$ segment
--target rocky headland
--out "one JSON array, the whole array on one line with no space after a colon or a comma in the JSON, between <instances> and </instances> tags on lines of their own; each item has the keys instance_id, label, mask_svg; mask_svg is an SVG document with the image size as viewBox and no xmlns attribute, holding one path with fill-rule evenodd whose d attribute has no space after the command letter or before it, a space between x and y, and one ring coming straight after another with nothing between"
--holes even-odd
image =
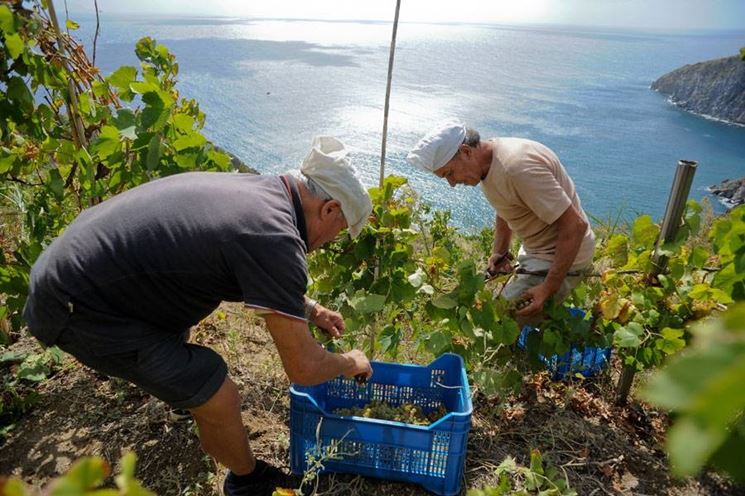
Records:
<instances>
[{"instance_id":1,"label":"rocky headland","mask_svg":"<svg viewBox=\"0 0 745 496\"><path fill-rule=\"evenodd\" d=\"M668 96L673 104L691 112L731 123L745 126L745 61L739 56L732 56L683 66L661 77L652 84L652 89Z\"/></svg>"},{"instance_id":2,"label":"rocky headland","mask_svg":"<svg viewBox=\"0 0 745 496\"><path fill-rule=\"evenodd\" d=\"M745 177L737 179L728 179L717 185L710 186L708 189L711 193L719 197L722 202L728 207L732 207L743 204L745 203Z\"/></svg>"}]
</instances>

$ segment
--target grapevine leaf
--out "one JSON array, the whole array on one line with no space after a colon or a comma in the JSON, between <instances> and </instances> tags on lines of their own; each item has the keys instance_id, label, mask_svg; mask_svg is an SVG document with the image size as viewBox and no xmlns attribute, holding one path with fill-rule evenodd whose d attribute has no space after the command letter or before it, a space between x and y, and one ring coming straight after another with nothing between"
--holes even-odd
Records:
<instances>
[{"instance_id":1,"label":"grapevine leaf","mask_svg":"<svg viewBox=\"0 0 745 496\"><path fill-rule=\"evenodd\" d=\"M116 116L113 120L113 124L118 130L122 131L135 125L136 123L136 119L135 115L131 109L123 108L118 111Z\"/></svg>"},{"instance_id":2,"label":"grapevine leaf","mask_svg":"<svg viewBox=\"0 0 745 496\"><path fill-rule=\"evenodd\" d=\"M11 58L16 59L23 53L24 43L21 37L16 33L11 34L5 34L5 45Z\"/></svg>"},{"instance_id":3,"label":"grapevine leaf","mask_svg":"<svg viewBox=\"0 0 745 496\"><path fill-rule=\"evenodd\" d=\"M514 320L506 319L495 328L493 334L496 341L505 345L513 345L519 336L521 331L519 326Z\"/></svg>"},{"instance_id":4,"label":"grapevine leaf","mask_svg":"<svg viewBox=\"0 0 745 496\"><path fill-rule=\"evenodd\" d=\"M443 309L451 309L457 306L457 301L452 298L448 295L439 295L433 299L432 303L435 307Z\"/></svg>"},{"instance_id":5,"label":"grapevine leaf","mask_svg":"<svg viewBox=\"0 0 745 496\"><path fill-rule=\"evenodd\" d=\"M635 322L632 322L627 325L619 327L614 333L614 342L617 347L624 348L637 348L641 343L641 337L644 333L643 327L639 324Z\"/></svg>"},{"instance_id":6,"label":"grapevine leaf","mask_svg":"<svg viewBox=\"0 0 745 496\"><path fill-rule=\"evenodd\" d=\"M0 7L0 30L6 33L15 33L15 29L13 15L7 5L2 4Z\"/></svg>"},{"instance_id":7,"label":"grapevine leaf","mask_svg":"<svg viewBox=\"0 0 745 496\"><path fill-rule=\"evenodd\" d=\"M361 293L350 299L349 303L355 311L364 314L374 313L382 310L385 304L386 298L384 295L374 294L367 294Z\"/></svg>"},{"instance_id":8,"label":"grapevine leaf","mask_svg":"<svg viewBox=\"0 0 745 496\"><path fill-rule=\"evenodd\" d=\"M53 168L49 170L49 187L52 192L58 200L62 200L64 196L64 180L61 175L57 168Z\"/></svg>"},{"instance_id":9,"label":"grapevine leaf","mask_svg":"<svg viewBox=\"0 0 745 496\"><path fill-rule=\"evenodd\" d=\"M97 153L99 158L104 159L112 155L120 148L119 133L117 128L113 126L103 126L96 141L93 145L93 149Z\"/></svg>"},{"instance_id":10,"label":"grapevine leaf","mask_svg":"<svg viewBox=\"0 0 745 496\"><path fill-rule=\"evenodd\" d=\"M626 265L628 261L628 239L626 235L616 234L611 237L608 241L606 249L608 255L616 267L621 267Z\"/></svg>"},{"instance_id":11,"label":"grapevine leaf","mask_svg":"<svg viewBox=\"0 0 745 496\"><path fill-rule=\"evenodd\" d=\"M681 329L675 329L667 327L662 329L660 333L662 338L657 340L656 344L657 348L667 354L673 354L679 350L684 348L686 344L685 340L683 339L684 331Z\"/></svg>"},{"instance_id":12,"label":"grapevine leaf","mask_svg":"<svg viewBox=\"0 0 745 496\"><path fill-rule=\"evenodd\" d=\"M148 144L146 160L146 168L150 171L157 169L161 155L160 136L156 133L150 140Z\"/></svg>"},{"instance_id":13,"label":"grapevine leaf","mask_svg":"<svg viewBox=\"0 0 745 496\"><path fill-rule=\"evenodd\" d=\"M451 344L451 340L445 333L437 331L429 335L429 336L425 343L427 350L436 355L441 353L449 348Z\"/></svg>"},{"instance_id":14,"label":"grapevine leaf","mask_svg":"<svg viewBox=\"0 0 745 496\"><path fill-rule=\"evenodd\" d=\"M634 223L632 229L632 240L635 245L643 248L650 249L653 247L657 239L659 232L659 227L654 224L651 216L647 215L642 215L637 218Z\"/></svg>"},{"instance_id":15,"label":"grapevine leaf","mask_svg":"<svg viewBox=\"0 0 745 496\"><path fill-rule=\"evenodd\" d=\"M187 114L181 113L175 113L172 118L174 124L177 129L183 132L188 134L192 132L194 127L195 122L194 118Z\"/></svg>"},{"instance_id":16,"label":"grapevine leaf","mask_svg":"<svg viewBox=\"0 0 745 496\"><path fill-rule=\"evenodd\" d=\"M29 112L33 111L33 97L22 77L14 76L7 81L7 97L11 100L16 102L22 111Z\"/></svg>"},{"instance_id":17,"label":"grapevine leaf","mask_svg":"<svg viewBox=\"0 0 745 496\"><path fill-rule=\"evenodd\" d=\"M602 312L604 318L608 320L612 320L617 318L625 302L619 298L618 294L614 293L601 299L599 305Z\"/></svg>"},{"instance_id":18,"label":"grapevine leaf","mask_svg":"<svg viewBox=\"0 0 745 496\"><path fill-rule=\"evenodd\" d=\"M206 143L206 139L201 133L193 133L182 136L175 140L172 144L173 148L177 151L180 151L189 148L202 146Z\"/></svg>"}]
</instances>

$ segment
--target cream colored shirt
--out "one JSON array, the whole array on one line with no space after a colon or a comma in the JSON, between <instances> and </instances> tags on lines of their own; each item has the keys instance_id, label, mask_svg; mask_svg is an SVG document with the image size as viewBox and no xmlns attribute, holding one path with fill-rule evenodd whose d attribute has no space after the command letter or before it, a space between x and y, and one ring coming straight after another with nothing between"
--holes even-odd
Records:
<instances>
[{"instance_id":1,"label":"cream colored shirt","mask_svg":"<svg viewBox=\"0 0 745 496\"><path fill-rule=\"evenodd\" d=\"M572 267L586 266L593 261L594 235L587 216L583 210L573 182L554 152L540 143L531 140L516 138L498 138L491 140L493 151L492 163L487 175L481 182L482 191L499 216L506 221L510 228L524 242L521 251L536 258L554 261L558 232L555 222L572 204L588 224L588 228Z\"/></svg>"}]
</instances>

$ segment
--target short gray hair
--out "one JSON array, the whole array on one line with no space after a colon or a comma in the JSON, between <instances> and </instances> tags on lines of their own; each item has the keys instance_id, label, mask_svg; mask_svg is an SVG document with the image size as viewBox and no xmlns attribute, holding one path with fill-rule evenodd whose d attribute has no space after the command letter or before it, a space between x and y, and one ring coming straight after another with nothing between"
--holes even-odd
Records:
<instances>
[{"instance_id":1,"label":"short gray hair","mask_svg":"<svg viewBox=\"0 0 745 496\"><path fill-rule=\"evenodd\" d=\"M465 136L463 142L460 144L464 144L470 147L476 147L480 142L480 136L479 132L472 128L466 128ZM451 159L451 160L459 155L460 151L460 147L458 149Z\"/></svg>"},{"instance_id":2,"label":"short gray hair","mask_svg":"<svg viewBox=\"0 0 745 496\"><path fill-rule=\"evenodd\" d=\"M333 198L311 178L303 174L300 170L295 169L293 170L289 170L286 174L291 176L306 187L312 196L325 201L332 200Z\"/></svg>"},{"instance_id":3,"label":"short gray hair","mask_svg":"<svg viewBox=\"0 0 745 496\"><path fill-rule=\"evenodd\" d=\"M480 134L475 129L471 128L466 128L466 134L463 143L469 146L469 147L473 147L477 146L480 142Z\"/></svg>"}]
</instances>

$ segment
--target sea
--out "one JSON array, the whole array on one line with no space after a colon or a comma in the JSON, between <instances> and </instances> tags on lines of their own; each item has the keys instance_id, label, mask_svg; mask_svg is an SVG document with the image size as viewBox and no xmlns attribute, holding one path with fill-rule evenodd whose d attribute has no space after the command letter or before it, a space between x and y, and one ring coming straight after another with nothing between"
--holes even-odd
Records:
<instances>
[{"instance_id":1,"label":"sea","mask_svg":"<svg viewBox=\"0 0 745 496\"><path fill-rule=\"evenodd\" d=\"M659 219L663 214L679 159L698 161L690 198L710 197L705 188L729 178L745 176L745 128L684 112L649 87L656 78L685 64L734 55L745 45L745 32L658 32L597 29L567 26L516 26L473 24L403 23L398 26L389 109L385 174L405 175L418 195L438 209L450 209L454 224L468 231L493 225L495 214L478 187L459 186L454 189L431 174L411 168L404 159L408 151L435 123L456 116L485 137L512 136L538 140L555 151L573 179L585 210L596 220L628 219L645 212ZM122 65L139 65L133 50L138 38L150 35L174 53L179 64L178 89L183 97L196 99L206 115L205 136L262 173L271 174L299 167L315 135L335 135L350 148L352 160L366 185L377 185L380 168L385 95L392 28L391 22L216 18L114 17L102 13L96 48L96 63L106 75ZM82 16L80 29L73 33L91 52L96 19ZM712 198L717 212L725 209Z\"/></svg>"}]
</instances>

